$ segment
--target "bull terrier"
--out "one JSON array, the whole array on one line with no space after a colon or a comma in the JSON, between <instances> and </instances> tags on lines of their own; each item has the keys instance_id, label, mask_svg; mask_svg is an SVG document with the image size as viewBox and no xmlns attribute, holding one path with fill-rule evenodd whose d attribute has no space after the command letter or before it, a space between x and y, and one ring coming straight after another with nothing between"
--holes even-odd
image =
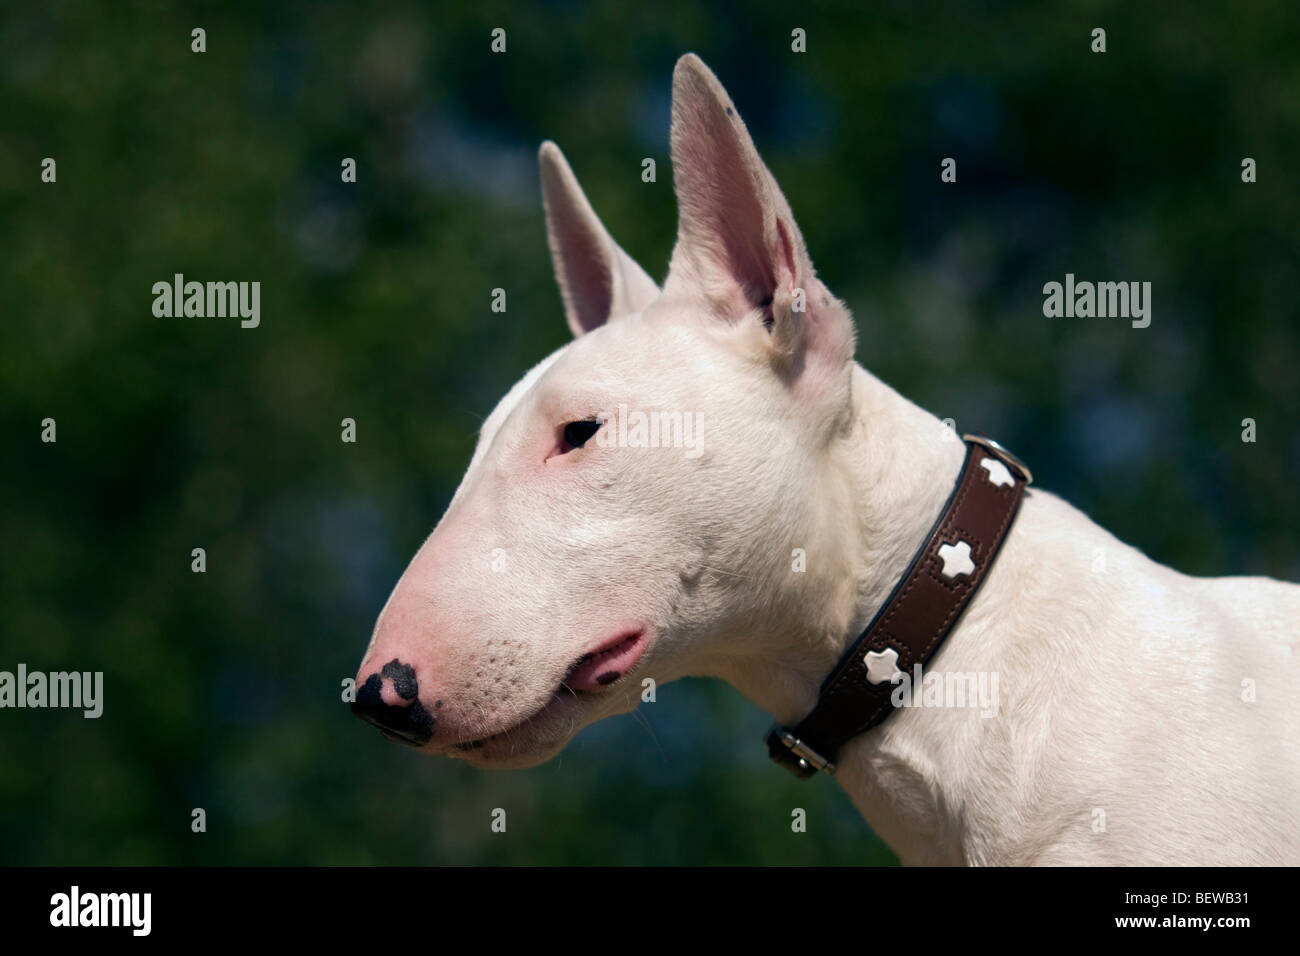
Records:
<instances>
[{"instance_id":1,"label":"bull terrier","mask_svg":"<svg viewBox=\"0 0 1300 956\"><path fill-rule=\"evenodd\" d=\"M444 516L411 561L382 610L358 673L355 711L393 739L486 768L522 768L553 758L580 729L638 705L642 685L691 675L720 677L787 726L815 708L823 681L891 594L944 507L963 467L963 445L949 428L857 365L851 312L818 279L789 206L719 81L696 56L676 63L670 141L680 228L662 289L607 234L554 143L540 147L543 199L554 268L573 339L524 375L485 421L469 466ZM998 708L903 707L841 748L834 773L870 826L909 864L1300 864L1300 586L1257 577L1198 579L1168 569L1123 543L1057 496L1029 490L982 585L927 667L932 671L997 676ZM646 441L651 413L661 414L660 441ZM694 444L679 440L693 421Z\"/></svg>"}]
</instances>

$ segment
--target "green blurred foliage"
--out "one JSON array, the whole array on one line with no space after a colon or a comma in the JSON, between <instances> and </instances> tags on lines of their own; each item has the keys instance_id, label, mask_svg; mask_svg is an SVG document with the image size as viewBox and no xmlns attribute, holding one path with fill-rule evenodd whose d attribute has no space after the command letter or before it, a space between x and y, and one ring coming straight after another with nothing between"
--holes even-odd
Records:
<instances>
[{"instance_id":1,"label":"green blurred foliage","mask_svg":"<svg viewBox=\"0 0 1300 956\"><path fill-rule=\"evenodd\" d=\"M0 711L0 863L868 863L894 860L831 782L799 783L769 764L759 742L768 720L727 688L695 680L660 688L659 703L584 732L560 759L529 772L491 775L385 744L339 701L389 589L445 507L473 448L478 424L516 377L567 338L546 252L534 158L541 139L557 140L619 243L661 278L676 228L666 139L672 62L693 49L720 74L789 198L823 278L856 311L862 364L936 414L999 437L1030 462L1039 480L1154 557L1189 573L1300 576L1297 403L1297 160L1300 137L1300 23L1293 4L954 3L703 6L602 1L542 4L48 3L8 6L0 20L0 210L5 226L0 404L5 449L0 572L0 668L104 670L106 712ZM1153 325L1043 318L1041 285L1064 276L1153 282ZM151 285L179 271L194 279L262 281L262 327L243 331L235 320L154 318ZM958 184L938 182L943 156L959 159ZM809 833L790 833L791 807L808 809ZM508 834L488 831L493 807L509 809ZM360 423L356 446L338 441L343 416ZM357 158L359 182L340 183L341 157ZM208 573L190 573L190 548L207 548ZM1240 182L1241 157L1259 161L1259 183ZM1088 51L1093 26L1108 29L1108 53ZM808 30L808 54L790 53L791 28ZM493 287L508 289L509 313L488 310ZM489 31L508 30L508 53L489 53ZM190 833L191 808L207 808L208 833ZM44 156L57 158L58 184L39 182ZM58 444L38 441L44 417L58 420ZM658 160L659 182L640 182L642 157ZM1258 420L1258 443L1240 442L1242 418ZM189 51L194 26L207 29L207 53Z\"/></svg>"}]
</instances>

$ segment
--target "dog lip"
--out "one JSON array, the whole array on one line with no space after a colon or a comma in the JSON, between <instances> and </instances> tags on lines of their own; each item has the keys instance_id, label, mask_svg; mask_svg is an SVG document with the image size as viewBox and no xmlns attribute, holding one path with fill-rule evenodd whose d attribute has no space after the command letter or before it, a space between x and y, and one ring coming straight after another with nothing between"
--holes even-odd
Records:
<instances>
[{"instance_id":1,"label":"dog lip","mask_svg":"<svg viewBox=\"0 0 1300 956\"><path fill-rule=\"evenodd\" d=\"M581 663L602 654L606 654L619 648L619 646L642 636L646 630L642 627L627 627L617 632L584 654L577 663Z\"/></svg>"},{"instance_id":2,"label":"dog lip","mask_svg":"<svg viewBox=\"0 0 1300 956\"><path fill-rule=\"evenodd\" d=\"M641 659L646 649L646 629L642 627L624 628L603 641L576 661L563 681L564 686L574 691L597 691L616 682L627 674Z\"/></svg>"}]
</instances>

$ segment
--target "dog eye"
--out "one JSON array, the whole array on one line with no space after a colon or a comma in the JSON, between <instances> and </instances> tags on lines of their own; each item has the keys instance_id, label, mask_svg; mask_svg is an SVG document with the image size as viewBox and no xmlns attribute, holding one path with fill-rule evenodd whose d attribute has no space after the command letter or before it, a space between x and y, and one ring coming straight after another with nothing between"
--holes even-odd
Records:
<instances>
[{"instance_id":1,"label":"dog eye","mask_svg":"<svg viewBox=\"0 0 1300 956\"><path fill-rule=\"evenodd\" d=\"M595 420L574 421L565 425L563 435L565 444L572 448L581 448L600 428L601 422Z\"/></svg>"}]
</instances>

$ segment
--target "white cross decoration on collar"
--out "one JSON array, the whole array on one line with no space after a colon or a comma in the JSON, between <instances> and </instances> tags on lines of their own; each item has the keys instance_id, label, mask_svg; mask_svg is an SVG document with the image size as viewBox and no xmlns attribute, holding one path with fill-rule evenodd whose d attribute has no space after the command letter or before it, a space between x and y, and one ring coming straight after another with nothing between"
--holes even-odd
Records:
<instances>
[{"instance_id":1,"label":"white cross decoration on collar","mask_svg":"<svg viewBox=\"0 0 1300 956\"><path fill-rule=\"evenodd\" d=\"M1002 462L990 457L986 457L979 463L987 472L987 480L996 487L1014 485L1014 479L1010 472Z\"/></svg>"},{"instance_id":2,"label":"white cross decoration on collar","mask_svg":"<svg viewBox=\"0 0 1300 956\"><path fill-rule=\"evenodd\" d=\"M956 544L943 544L938 550L938 555L944 564L942 571L943 576L950 579L963 575L968 575L975 570L975 565L971 558L971 547L966 541L961 540Z\"/></svg>"},{"instance_id":3,"label":"white cross decoration on collar","mask_svg":"<svg viewBox=\"0 0 1300 956\"><path fill-rule=\"evenodd\" d=\"M884 652L868 651L864 656L867 681L873 685L877 685L884 682L892 682L894 677L902 673L897 666L899 656L897 651L889 646Z\"/></svg>"}]
</instances>

